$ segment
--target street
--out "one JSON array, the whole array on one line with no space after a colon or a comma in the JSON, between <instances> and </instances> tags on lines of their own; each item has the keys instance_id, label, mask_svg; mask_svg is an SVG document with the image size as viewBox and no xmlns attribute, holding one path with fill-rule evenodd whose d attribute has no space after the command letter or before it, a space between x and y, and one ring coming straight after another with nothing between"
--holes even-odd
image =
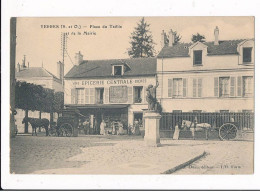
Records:
<instances>
[{"instance_id":1,"label":"street","mask_svg":"<svg viewBox=\"0 0 260 194\"><path fill-rule=\"evenodd\" d=\"M142 137L138 136L91 136L69 137L47 137L43 136L18 136L11 140L11 173L20 174L115 174L161 174L167 170L186 162L195 157L201 154L205 151L207 155L184 168L173 173L174 174L253 174L253 141L222 141L216 140L212 141L200 140L183 140L161 139L162 147L146 147Z\"/></svg>"}]
</instances>

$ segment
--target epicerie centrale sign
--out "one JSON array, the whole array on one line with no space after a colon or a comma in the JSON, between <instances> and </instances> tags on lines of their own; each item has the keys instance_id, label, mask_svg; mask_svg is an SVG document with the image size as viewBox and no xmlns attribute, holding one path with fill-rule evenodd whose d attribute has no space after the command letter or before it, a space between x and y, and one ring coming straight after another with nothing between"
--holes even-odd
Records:
<instances>
[{"instance_id":1,"label":"epicerie centrale sign","mask_svg":"<svg viewBox=\"0 0 260 194\"><path fill-rule=\"evenodd\" d=\"M144 84L147 82L146 78L141 78L143 79L118 79L100 80L87 80L73 81L73 85L76 86L96 86L113 85L132 85L139 84L137 85Z\"/></svg>"}]
</instances>

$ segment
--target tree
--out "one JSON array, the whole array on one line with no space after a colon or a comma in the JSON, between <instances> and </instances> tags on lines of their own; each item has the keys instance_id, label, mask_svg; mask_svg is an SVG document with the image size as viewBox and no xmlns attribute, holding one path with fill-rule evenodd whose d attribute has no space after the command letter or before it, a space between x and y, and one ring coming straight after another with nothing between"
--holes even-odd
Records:
<instances>
[{"instance_id":1,"label":"tree","mask_svg":"<svg viewBox=\"0 0 260 194\"><path fill-rule=\"evenodd\" d=\"M53 120L52 115L53 117L53 112L58 112L59 114L62 110L64 105L64 98L63 100L64 95L63 92L59 92L55 93L52 89L43 88L42 86L24 82L18 82L20 81L16 82L15 95L15 108L17 108L25 110L25 117L28 117L28 112L29 110L33 111L38 110L36 111L47 112L51 114L51 120ZM25 126L25 133L28 133L28 124L26 121Z\"/></svg>"},{"instance_id":2,"label":"tree","mask_svg":"<svg viewBox=\"0 0 260 194\"><path fill-rule=\"evenodd\" d=\"M131 33L131 38L130 36L131 42L130 40L131 47L128 51L128 55L132 58L147 57L152 57L155 55L154 44L153 39L151 33L149 29L150 24L149 24L142 18L135 28L134 32Z\"/></svg>"},{"instance_id":3,"label":"tree","mask_svg":"<svg viewBox=\"0 0 260 194\"><path fill-rule=\"evenodd\" d=\"M204 35L200 35L198 32L196 35L192 35L192 39L191 39L193 43L198 42L205 42L205 36Z\"/></svg>"}]
</instances>

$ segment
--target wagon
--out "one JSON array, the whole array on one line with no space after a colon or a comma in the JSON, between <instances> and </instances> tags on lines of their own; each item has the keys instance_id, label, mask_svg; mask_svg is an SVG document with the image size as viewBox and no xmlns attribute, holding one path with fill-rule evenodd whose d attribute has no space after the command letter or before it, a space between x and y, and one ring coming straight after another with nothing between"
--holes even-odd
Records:
<instances>
[{"instance_id":1,"label":"wagon","mask_svg":"<svg viewBox=\"0 0 260 194\"><path fill-rule=\"evenodd\" d=\"M62 116L59 117L57 121L57 125L55 122L52 126L49 134L52 136L64 136L68 137L73 136L78 136L78 131L79 121L78 110L76 109L64 109L62 112Z\"/></svg>"},{"instance_id":2,"label":"wagon","mask_svg":"<svg viewBox=\"0 0 260 194\"><path fill-rule=\"evenodd\" d=\"M219 127L213 126L207 123L196 123L196 118L193 122L184 120L182 122L182 129L184 125L183 123L185 123L185 128L193 132L193 139L194 137L194 133L195 135L196 131L205 131L206 135L206 139L208 139L208 135L210 131L217 131L218 135L218 136L222 141L226 140L230 140L235 139L237 134L238 128L239 128L238 123L230 121L231 122L223 122ZM186 123L189 123L188 126Z\"/></svg>"}]
</instances>

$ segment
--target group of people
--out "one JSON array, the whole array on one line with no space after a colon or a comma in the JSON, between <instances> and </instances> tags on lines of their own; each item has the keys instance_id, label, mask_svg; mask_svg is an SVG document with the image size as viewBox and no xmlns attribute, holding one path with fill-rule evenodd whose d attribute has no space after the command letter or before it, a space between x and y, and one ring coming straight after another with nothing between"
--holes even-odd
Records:
<instances>
[{"instance_id":1,"label":"group of people","mask_svg":"<svg viewBox=\"0 0 260 194\"><path fill-rule=\"evenodd\" d=\"M111 126L107 126L106 122L103 119L99 125L99 131L97 122L94 122L91 126L91 123L89 119L81 119L79 125L79 129L86 135L92 134L109 135L127 135L125 134L139 135L141 134L140 129L141 125L142 127L142 122L139 118L139 120L135 119L134 122L133 127L126 129L124 129L124 126L122 122L118 121L112 121Z\"/></svg>"},{"instance_id":2,"label":"group of people","mask_svg":"<svg viewBox=\"0 0 260 194\"><path fill-rule=\"evenodd\" d=\"M113 121L111 124L112 129L107 128L106 124L104 120L103 119L100 125L100 135L109 135L107 134L116 135L123 135L128 133L126 132L128 131L124 130L123 125L122 123L118 121L118 122Z\"/></svg>"}]
</instances>

